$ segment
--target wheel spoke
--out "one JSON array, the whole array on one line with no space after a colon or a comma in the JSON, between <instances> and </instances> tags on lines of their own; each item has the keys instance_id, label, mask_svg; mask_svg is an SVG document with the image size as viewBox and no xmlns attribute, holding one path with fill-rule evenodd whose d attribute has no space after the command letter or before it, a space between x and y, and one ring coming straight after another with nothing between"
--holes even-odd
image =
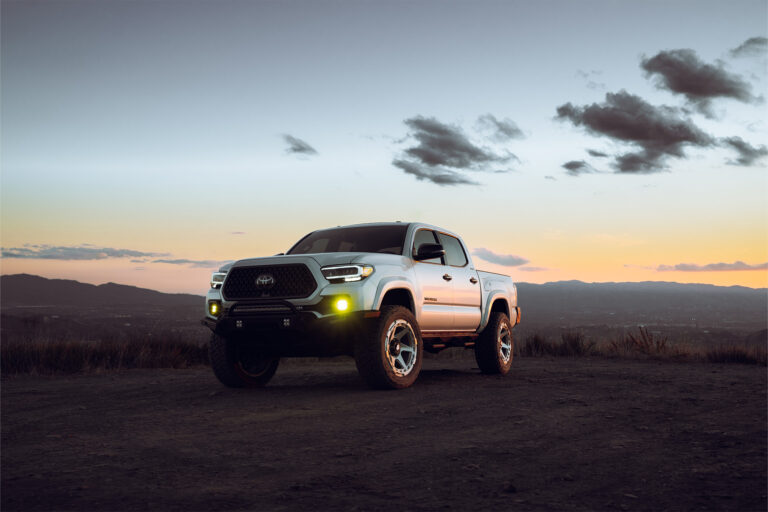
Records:
<instances>
[{"instance_id":1,"label":"wheel spoke","mask_svg":"<svg viewBox=\"0 0 768 512\"><path fill-rule=\"evenodd\" d=\"M403 352L407 352L412 353L415 351L414 348L408 345L401 345L401 348L400 346L401 353Z\"/></svg>"}]
</instances>

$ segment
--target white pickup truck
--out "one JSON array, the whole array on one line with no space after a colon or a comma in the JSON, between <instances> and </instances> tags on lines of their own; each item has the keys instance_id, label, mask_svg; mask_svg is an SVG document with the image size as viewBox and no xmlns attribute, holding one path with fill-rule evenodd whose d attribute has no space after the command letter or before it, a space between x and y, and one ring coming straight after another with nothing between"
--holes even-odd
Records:
<instances>
[{"instance_id":1,"label":"white pickup truck","mask_svg":"<svg viewBox=\"0 0 768 512\"><path fill-rule=\"evenodd\" d=\"M512 328L521 321L516 288L509 276L476 270L464 243L455 233L428 224L396 222L352 225L315 231L302 238L285 254L237 261L214 272L206 299L204 323L214 332L210 342L210 358L214 373L226 387L252 387L265 385L274 375L281 357L353 355L360 375L372 388L403 389L414 383L421 369L424 350L435 353L448 347L473 347L479 368L484 373L507 375L513 359Z\"/></svg>"}]
</instances>

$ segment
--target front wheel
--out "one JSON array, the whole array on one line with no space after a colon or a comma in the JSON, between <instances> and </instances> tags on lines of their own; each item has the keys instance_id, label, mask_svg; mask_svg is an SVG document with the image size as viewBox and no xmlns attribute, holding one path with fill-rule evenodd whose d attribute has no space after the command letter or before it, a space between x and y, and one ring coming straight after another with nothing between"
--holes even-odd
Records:
<instances>
[{"instance_id":1,"label":"front wheel","mask_svg":"<svg viewBox=\"0 0 768 512\"><path fill-rule=\"evenodd\" d=\"M510 370L513 357L513 343L511 322L504 312L493 312L486 327L481 334L475 345L475 358L482 373L506 375Z\"/></svg>"},{"instance_id":2,"label":"front wheel","mask_svg":"<svg viewBox=\"0 0 768 512\"><path fill-rule=\"evenodd\" d=\"M269 357L261 355L256 351L234 341L214 333L210 339L209 352L212 369L220 382L226 386L236 388L264 386L275 375L279 362L279 358Z\"/></svg>"},{"instance_id":3,"label":"front wheel","mask_svg":"<svg viewBox=\"0 0 768 512\"><path fill-rule=\"evenodd\" d=\"M378 389L400 389L410 387L417 378L422 366L423 346L419 328L412 312L401 306L385 306L377 319L371 321L356 343L354 356L359 373L370 387Z\"/></svg>"}]
</instances>

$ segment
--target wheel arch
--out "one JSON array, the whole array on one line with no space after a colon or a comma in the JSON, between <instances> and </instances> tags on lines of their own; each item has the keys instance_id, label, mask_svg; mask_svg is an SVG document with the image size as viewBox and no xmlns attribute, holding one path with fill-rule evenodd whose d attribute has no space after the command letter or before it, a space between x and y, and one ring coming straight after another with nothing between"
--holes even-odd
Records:
<instances>
[{"instance_id":1,"label":"wheel arch","mask_svg":"<svg viewBox=\"0 0 768 512\"><path fill-rule=\"evenodd\" d=\"M416 311L413 290L409 283L406 281L392 279L385 282L380 283L373 309L378 310L387 305L399 305L405 307L415 315L417 314Z\"/></svg>"},{"instance_id":2,"label":"wheel arch","mask_svg":"<svg viewBox=\"0 0 768 512\"><path fill-rule=\"evenodd\" d=\"M483 312L480 326L477 332L482 332L488 324L491 314L495 312L501 312L506 314L508 318L511 318L510 314L512 310L509 299L503 291L498 291L496 292L491 292L488 297L485 309Z\"/></svg>"}]
</instances>

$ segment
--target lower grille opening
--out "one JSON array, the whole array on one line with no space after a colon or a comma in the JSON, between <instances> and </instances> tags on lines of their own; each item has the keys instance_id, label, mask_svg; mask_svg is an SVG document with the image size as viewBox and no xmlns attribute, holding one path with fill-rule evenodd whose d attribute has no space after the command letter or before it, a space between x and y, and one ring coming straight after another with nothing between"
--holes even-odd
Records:
<instances>
[{"instance_id":1,"label":"lower grille opening","mask_svg":"<svg viewBox=\"0 0 768 512\"><path fill-rule=\"evenodd\" d=\"M264 315L287 314L291 314L293 311L289 306L280 304L245 304L241 305L235 305L229 313L234 316L241 315Z\"/></svg>"}]
</instances>

